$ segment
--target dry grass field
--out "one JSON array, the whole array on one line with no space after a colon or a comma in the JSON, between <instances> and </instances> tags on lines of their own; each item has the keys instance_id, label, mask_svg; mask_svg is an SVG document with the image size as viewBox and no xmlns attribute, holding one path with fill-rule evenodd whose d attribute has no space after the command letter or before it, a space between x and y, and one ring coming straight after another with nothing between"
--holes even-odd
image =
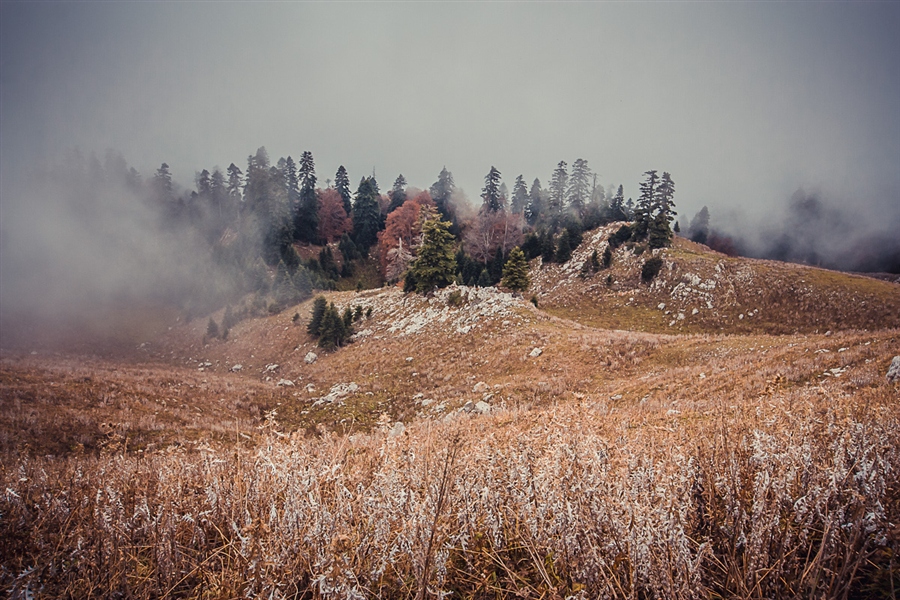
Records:
<instances>
[{"instance_id":1,"label":"dry grass field","mask_svg":"<svg viewBox=\"0 0 900 600\"><path fill-rule=\"evenodd\" d=\"M305 330L312 302L234 325L227 340L204 340L206 317L136 341L110 357L17 347L0 353L0 586L10 598L127 598L896 598L900 590L900 389L884 379L892 357L900 353L900 285L770 262L729 259L682 241L665 255L667 265L653 284L639 283L640 258L620 249L607 287L605 271L583 280L577 272L592 241L588 235L569 265L531 269L540 307L493 289L448 288L427 299L392 289L328 293L337 306L372 308L371 317L357 321L354 342L333 353L320 352Z\"/></svg>"}]
</instances>

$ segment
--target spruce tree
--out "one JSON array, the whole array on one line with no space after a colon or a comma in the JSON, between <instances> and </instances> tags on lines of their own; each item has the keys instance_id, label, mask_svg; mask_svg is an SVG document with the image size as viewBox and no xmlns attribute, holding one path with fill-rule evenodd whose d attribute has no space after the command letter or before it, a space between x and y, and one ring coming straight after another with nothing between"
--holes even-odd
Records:
<instances>
[{"instance_id":1,"label":"spruce tree","mask_svg":"<svg viewBox=\"0 0 900 600\"><path fill-rule=\"evenodd\" d=\"M323 296L319 296L314 300L311 319L307 327L307 330L310 335L316 336L320 336L324 315L328 307L327 299Z\"/></svg>"},{"instance_id":2,"label":"spruce tree","mask_svg":"<svg viewBox=\"0 0 900 600\"><path fill-rule=\"evenodd\" d=\"M298 240L313 243L317 241L318 233L318 199L316 191L316 182L315 167L312 152L304 151L301 156L298 172L298 176L300 185L298 207L295 222L295 234Z\"/></svg>"},{"instance_id":3,"label":"spruce tree","mask_svg":"<svg viewBox=\"0 0 900 600\"><path fill-rule=\"evenodd\" d=\"M450 223L439 219L427 220L422 226L422 232L423 240L418 252L416 260L412 263L409 271L413 278L417 292L428 292L436 288L443 288L453 282L456 269L454 246L455 238L449 231Z\"/></svg>"},{"instance_id":4,"label":"spruce tree","mask_svg":"<svg viewBox=\"0 0 900 600\"><path fill-rule=\"evenodd\" d=\"M584 215L584 211L590 198L590 191L591 171L586 160L579 158L573 163L572 172L568 184L566 192L569 207L574 213L580 217Z\"/></svg>"},{"instance_id":5,"label":"spruce tree","mask_svg":"<svg viewBox=\"0 0 900 600\"><path fill-rule=\"evenodd\" d=\"M543 190L542 190L540 181L537 177L533 182L530 189L524 215L528 224L534 226L536 225L543 215L545 209L543 201Z\"/></svg>"},{"instance_id":6,"label":"spruce tree","mask_svg":"<svg viewBox=\"0 0 900 600\"><path fill-rule=\"evenodd\" d=\"M501 200L500 183L500 172L493 165L489 172L485 177L485 186L482 191L482 195L483 203L481 211L485 213L495 213L503 208Z\"/></svg>"},{"instance_id":7,"label":"spruce tree","mask_svg":"<svg viewBox=\"0 0 900 600\"><path fill-rule=\"evenodd\" d=\"M352 215L352 206L351 201L352 197L349 178L346 170L342 164L338 169L335 176L335 188L341 196L344 208L347 215Z\"/></svg>"},{"instance_id":8,"label":"spruce tree","mask_svg":"<svg viewBox=\"0 0 900 600\"><path fill-rule=\"evenodd\" d=\"M384 221L378 203L379 195L374 177L363 177L359 184L353 209L353 224L352 239L360 253L364 256L368 255L369 250L377 241L378 232L384 227Z\"/></svg>"},{"instance_id":9,"label":"spruce tree","mask_svg":"<svg viewBox=\"0 0 900 600\"><path fill-rule=\"evenodd\" d=\"M568 262L571 258L573 247L570 231L566 228L559 238L555 256L555 261L562 264Z\"/></svg>"},{"instance_id":10,"label":"spruce tree","mask_svg":"<svg viewBox=\"0 0 900 600\"><path fill-rule=\"evenodd\" d=\"M518 246L511 250L507 261L503 268L502 285L507 288L516 292L521 292L527 290L530 284L528 273L528 265L523 252Z\"/></svg>"},{"instance_id":11,"label":"spruce tree","mask_svg":"<svg viewBox=\"0 0 900 600\"><path fill-rule=\"evenodd\" d=\"M567 164L565 161L560 161L551 178L549 202L547 208L548 216L551 220L559 217L563 210L565 202L565 194L568 181Z\"/></svg>"},{"instance_id":12,"label":"spruce tree","mask_svg":"<svg viewBox=\"0 0 900 600\"><path fill-rule=\"evenodd\" d=\"M405 189L407 182L404 176L400 174L395 181L392 189L389 193L390 203L387 209L387 214L389 214L404 204L407 198L407 195Z\"/></svg>"},{"instance_id":13,"label":"spruce tree","mask_svg":"<svg viewBox=\"0 0 900 600\"><path fill-rule=\"evenodd\" d=\"M511 212L515 214L523 214L529 199L527 187L522 175L520 174L516 179L514 185L511 206Z\"/></svg>"}]
</instances>

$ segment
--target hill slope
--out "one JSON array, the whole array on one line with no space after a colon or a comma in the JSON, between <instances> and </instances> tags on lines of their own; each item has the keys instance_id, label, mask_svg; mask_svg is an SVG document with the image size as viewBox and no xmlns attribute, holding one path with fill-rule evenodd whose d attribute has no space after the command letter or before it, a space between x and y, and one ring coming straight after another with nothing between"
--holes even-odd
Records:
<instances>
[{"instance_id":1,"label":"hill slope","mask_svg":"<svg viewBox=\"0 0 900 600\"><path fill-rule=\"evenodd\" d=\"M650 285L640 282L641 266L651 254L646 252L636 255L632 244L615 250L611 268L585 278L580 275L582 265L595 249L601 256L607 245L607 238L622 224L614 224L586 234L584 241L565 265L542 265L540 258L533 262L531 273L534 291L547 311L582 323L605 328L675 333L809 333L853 329L871 330L900 327L900 285L871 278L788 263L725 256L677 236L673 248L653 251L664 260L664 267Z\"/></svg>"}]
</instances>

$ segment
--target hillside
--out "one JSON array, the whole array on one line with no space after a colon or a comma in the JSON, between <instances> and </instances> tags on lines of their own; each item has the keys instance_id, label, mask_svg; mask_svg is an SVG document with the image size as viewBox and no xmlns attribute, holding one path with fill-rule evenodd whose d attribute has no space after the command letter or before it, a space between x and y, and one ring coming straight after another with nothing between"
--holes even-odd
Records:
<instances>
[{"instance_id":1,"label":"hillside","mask_svg":"<svg viewBox=\"0 0 900 600\"><path fill-rule=\"evenodd\" d=\"M537 304L493 288L449 287L430 296L405 295L397 288L326 293L338 307L372 308L356 325L352 343L332 353L322 352L306 331L312 299L275 315L241 320L225 339L206 340L207 317L158 327L113 357L5 349L0 356L0 535L0 586L52 597L133 596L409 597L421 592L476 598L549 597L890 597L900 543L900 434L898 388L883 377L899 347L897 284L791 265L727 258L683 240L661 253L666 264L653 284L640 283L641 256L621 247L609 270L581 279L579 264L606 240L604 230L588 236L567 265L531 265Z\"/></svg>"},{"instance_id":2,"label":"hillside","mask_svg":"<svg viewBox=\"0 0 900 600\"><path fill-rule=\"evenodd\" d=\"M613 224L585 234L585 240L565 265L542 265L538 258L532 269L533 292L547 311L589 325L607 328L672 333L767 333L776 334L811 333L852 329L869 330L900 327L900 284L872 278L788 263L725 256L677 236L673 248L655 251L664 259L664 267L650 285L640 281L640 267L651 253L635 254L636 248L622 247L616 250L610 269L582 278L581 267L595 249L602 256L609 236L622 224Z\"/></svg>"}]
</instances>

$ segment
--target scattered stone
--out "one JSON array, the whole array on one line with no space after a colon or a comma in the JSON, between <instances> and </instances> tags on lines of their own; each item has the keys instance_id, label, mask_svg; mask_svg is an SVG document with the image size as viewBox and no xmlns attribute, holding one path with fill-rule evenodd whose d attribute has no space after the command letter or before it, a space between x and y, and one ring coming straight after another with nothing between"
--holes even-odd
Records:
<instances>
[{"instance_id":1,"label":"scattered stone","mask_svg":"<svg viewBox=\"0 0 900 600\"><path fill-rule=\"evenodd\" d=\"M900 356L895 356L892 361L886 376L889 383L892 383L900 381Z\"/></svg>"},{"instance_id":2,"label":"scattered stone","mask_svg":"<svg viewBox=\"0 0 900 600\"><path fill-rule=\"evenodd\" d=\"M473 389L473 393L477 393L482 394L487 392L490 390L490 386L486 383L482 381L476 383Z\"/></svg>"},{"instance_id":3,"label":"scattered stone","mask_svg":"<svg viewBox=\"0 0 900 600\"><path fill-rule=\"evenodd\" d=\"M413 361L413 357L411 356L407 357L405 359L406 362L411 362Z\"/></svg>"},{"instance_id":4,"label":"scattered stone","mask_svg":"<svg viewBox=\"0 0 900 600\"><path fill-rule=\"evenodd\" d=\"M699 313L699 309L695 308L694 307L691 313L693 315L695 315Z\"/></svg>"},{"instance_id":5,"label":"scattered stone","mask_svg":"<svg viewBox=\"0 0 900 600\"><path fill-rule=\"evenodd\" d=\"M676 319L680 321L685 319L685 317L684 313L680 312L677 315Z\"/></svg>"},{"instance_id":6,"label":"scattered stone","mask_svg":"<svg viewBox=\"0 0 900 600\"><path fill-rule=\"evenodd\" d=\"M421 407L425 407L429 406L434 403L434 400L430 398L426 398L421 401Z\"/></svg>"},{"instance_id":7,"label":"scattered stone","mask_svg":"<svg viewBox=\"0 0 900 600\"><path fill-rule=\"evenodd\" d=\"M307 392L310 393L314 392L316 388L315 388L314 384L310 383L311 384L307 384L306 389Z\"/></svg>"},{"instance_id":8,"label":"scattered stone","mask_svg":"<svg viewBox=\"0 0 900 600\"><path fill-rule=\"evenodd\" d=\"M475 407L475 404L471 401L467 401L463 407L460 409L464 412L468 413L473 411Z\"/></svg>"},{"instance_id":9,"label":"scattered stone","mask_svg":"<svg viewBox=\"0 0 900 600\"><path fill-rule=\"evenodd\" d=\"M610 399L616 401L616 400L620 400L624 397L623 396L622 394L617 394L612 396L611 395Z\"/></svg>"},{"instance_id":10,"label":"scattered stone","mask_svg":"<svg viewBox=\"0 0 900 600\"><path fill-rule=\"evenodd\" d=\"M269 373L275 372L279 367L279 365L277 364L267 364L264 370L264 372Z\"/></svg>"},{"instance_id":11,"label":"scattered stone","mask_svg":"<svg viewBox=\"0 0 900 600\"><path fill-rule=\"evenodd\" d=\"M294 382L290 380L282 378L276 384L276 386L281 387L294 387Z\"/></svg>"},{"instance_id":12,"label":"scattered stone","mask_svg":"<svg viewBox=\"0 0 900 600\"><path fill-rule=\"evenodd\" d=\"M529 354L530 357L535 358L541 356L543 352L543 349L539 347L535 347Z\"/></svg>"},{"instance_id":13,"label":"scattered stone","mask_svg":"<svg viewBox=\"0 0 900 600\"><path fill-rule=\"evenodd\" d=\"M311 364L315 363L318 357L315 353L310 351L311 352L308 352L304 358L304 362L307 364Z\"/></svg>"},{"instance_id":14,"label":"scattered stone","mask_svg":"<svg viewBox=\"0 0 900 600\"><path fill-rule=\"evenodd\" d=\"M241 371L243 367L242 364L236 364L232 366L230 370L233 372L237 372Z\"/></svg>"},{"instance_id":15,"label":"scattered stone","mask_svg":"<svg viewBox=\"0 0 900 600\"><path fill-rule=\"evenodd\" d=\"M475 408L474 411L481 414L487 414L491 412L492 408L489 403L483 401L479 401L479 402L475 404Z\"/></svg>"},{"instance_id":16,"label":"scattered stone","mask_svg":"<svg viewBox=\"0 0 900 600\"><path fill-rule=\"evenodd\" d=\"M405 425L401 422L397 421L391 428L388 433L388 437L397 437L403 435L405 432Z\"/></svg>"},{"instance_id":17,"label":"scattered stone","mask_svg":"<svg viewBox=\"0 0 900 600\"><path fill-rule=\"evenodd\" d=\"M665 310L666 306L666 304L665 303L661 303L658 305L658 309L661 310Z\"/></svg>"}]
</instances>

